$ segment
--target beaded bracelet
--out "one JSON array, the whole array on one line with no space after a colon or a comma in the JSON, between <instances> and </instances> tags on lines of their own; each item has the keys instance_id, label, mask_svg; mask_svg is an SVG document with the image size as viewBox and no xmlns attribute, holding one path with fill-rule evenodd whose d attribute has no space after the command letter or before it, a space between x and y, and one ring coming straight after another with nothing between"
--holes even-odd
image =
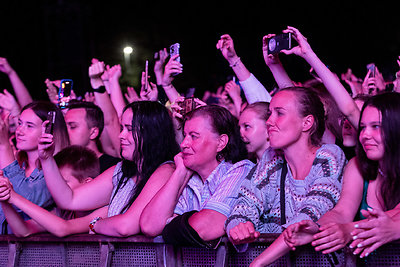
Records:
<instances>
[{"instance_id":1,"label":"beaded bracelet","mask_svg":"<svg viewBox=\"0 0 400 267\"><path fill-rule=\"evenodd\" d=\"M90 231L94 232L95 233L94 227L98 220L99 222L99 220L103 218L101 217L97 217L95 218L90 222L89 227Z\"/></svg>"}]
</instances>

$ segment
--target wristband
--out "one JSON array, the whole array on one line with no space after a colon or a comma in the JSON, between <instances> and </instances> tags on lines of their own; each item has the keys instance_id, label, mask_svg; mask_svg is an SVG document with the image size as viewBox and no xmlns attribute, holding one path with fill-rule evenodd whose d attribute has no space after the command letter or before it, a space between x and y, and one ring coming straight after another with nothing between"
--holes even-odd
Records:
<instances>
[{"instance_id":1,"label":"wristband","mask_svg":"<svg viewBox=\"0 0 400 267\"><path fill-rule=\"evenodd\" d=\"M239 56L238 59L233 63L229 65L231 68L235 67L239 64L241 60Z\"/></svg>"},{"instance_id":2,"label":"wristband","mask_svg":"<svg viewBox=\"0 0 400 267\"><path fill-rule=\"evenodd\" d=\"M102 219L102 217L97 217L95 218L90 222L89 227L90 231L93 231L91 232L96 233L94 229L95 225L97 222L98 221Z\"/></svg>"},{"instance_id":3,"label":"wristband","mask_svg":"<svg viewBox=\"0 0 400 267\"><path fill-rule=\"evenodd\" d=\"M97 88L93 88L93 91L97 93L101 93L101 94L106 92L106 90L105 86L101 86Z\"/></svg>"}]
</instances>

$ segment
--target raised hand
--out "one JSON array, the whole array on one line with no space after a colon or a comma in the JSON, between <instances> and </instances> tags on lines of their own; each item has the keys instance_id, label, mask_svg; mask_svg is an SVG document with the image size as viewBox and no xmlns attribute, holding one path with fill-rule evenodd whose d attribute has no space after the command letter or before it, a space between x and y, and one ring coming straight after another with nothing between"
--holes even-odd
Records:
<instances>
[{"instance_id":1,"label":"raised hand","mask_svg":"<svg viewBox=\"0 0 400 267\"><path fill-rule=\"evenodd\" d=\"M140 99L140 98L137 94L134 88L128 86L127 89L127 93L124 94L125 98L127 99L128 103L133 103L131 102L139 101Z\"/></svg>"},{"instance_id":2,"label":"raised hand","mask_svg":"<svg viewBox=\"0 0 400 267\"><path fill-rule=\"evenodd\" d=\"M263 37L262 44L262 49L265 62L267 66L275 65L277 64L281 64L278 54L269 54L268 51L268 45L269 39L277 35L273 34L268 34Z\"/></svg>"},{"instance_id":3,"label":"raised hand","mask_svg":"<svg viewBox=\"0 0 400 267\"><path fill-rule=\"evenodd\" d=\"M53 156L55 149L55 144L53 139L53 135L45 132L46 128L46 127L49 122L48 120L47 120L42 123L42 135L39 140L38 147L38 153L39 159L44 160L45 160Z\"/></svg>"},{"instance_id":4,"label":"raised hand","mask_svg":"<svg viewBox=\"0 0 400 267\"><path fill-rule=\"evenodd\" d=\"M8 75L9 75L14 71L10 64L8 62L6 58L0 57L0 71Z\"/></svg>"},{"instance_id":5,"label":"raised hand","mask_svg":"<svg viewBox=\"0 0 400 267\"><path fill-rule=\"evenodd\" d=\"M175 75L182 73L183 69L183 65L179 62L175 60L175 59L179 57L179 55L173 55L168 62L165 67L164 74L162 80L162 86L167 86L171 85Z\"/></svg>"},{"instance_id":6,"label":"raised hand","mask_svg":"<svg viewBox=\"0 0 400 267\"><path fill-rule=\"evenodd\" d=\"M307 41L307 38L302 35L299 30L293 27L289 26L282 32L287 33L291 33L293 38L297 41L298 45L289 50L281 50L281 52L287 54L287 55L292 54L298 55L299 56L304 57L308 54L313 52L311 48L311 47Z\"/></svg>"},{"instance_id":7,"label":"raised hand","mask_svg":"<svg viewBox=\"0 0 400 267\"><path fill-rule=\"evenodd\" d=\"M89 68L89 76L92 87L92 88L96 89L105 84L101 78L105 70L105 66L104 62L98 60L94 58L93 57L91 66Z\"/></svg>"}]
</instances>

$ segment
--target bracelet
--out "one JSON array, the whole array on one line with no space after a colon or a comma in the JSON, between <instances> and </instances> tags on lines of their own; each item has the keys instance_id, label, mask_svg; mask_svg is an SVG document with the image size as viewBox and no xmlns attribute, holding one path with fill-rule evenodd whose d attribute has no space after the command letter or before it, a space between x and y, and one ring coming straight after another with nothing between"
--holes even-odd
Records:
<instances>
[{"instance_id":1,"label":"bracelet","mask_svg":"<svg viewBox=\"0 0 400 267\"><path fill-rule=\"evenodd\" d=\"M101 94L106 92L106 90L105 86L101 86L97 88L93 88L93 91L97 93L101 93Z\"/></svg>"},{"instance_id":2,"label":"bracelet","mask_svg":"<svg viewBox=\"0 0 400 267\"><path fill-rule=\"evenodd\" d=\"M98 223L96 222L102 219L102 217L97 217L95 218L90 222L89 227L90 231L94 232L95 234L94 226L95 228L95 224Z\"/></svg>"},{"instance_id":3,"label":"bracelet","mask_svg":"<svg viewBox=\"0 0 400 267\"><path fill-rule=\"evenodd\" d=\"M232 68L235 67L239 64L241 60L239 56L237 60L235 61L237 62L233 62L235 63L228 65Z\"/></svg>"},{"instance_id":4,"label":"bracelet","mask_svg":"<svg viewBox=\"0 0 400 267\"><path fill-rule=\"evenodd\" d=\"M314 223L318 226L319 229L321 226L318 222L316 222Z\"/></svg>"}]
</instances>

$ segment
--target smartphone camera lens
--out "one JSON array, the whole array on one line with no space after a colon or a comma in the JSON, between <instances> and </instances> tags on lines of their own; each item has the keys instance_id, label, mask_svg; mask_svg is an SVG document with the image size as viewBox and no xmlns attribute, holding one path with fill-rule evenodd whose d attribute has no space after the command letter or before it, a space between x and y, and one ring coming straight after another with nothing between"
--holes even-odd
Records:
<instances>
[{"instance_id":1,"label":"smartphone camera lens","mask_svg":"<svg viewBox=\"0 0 400 267\"><path fill-rule=\"evenodd\" d=\"M272 39L270 39L268 44L269 48L270 51L274 51L276 47L276 41L273 37Z\"/></svg>"}]
</instances>

